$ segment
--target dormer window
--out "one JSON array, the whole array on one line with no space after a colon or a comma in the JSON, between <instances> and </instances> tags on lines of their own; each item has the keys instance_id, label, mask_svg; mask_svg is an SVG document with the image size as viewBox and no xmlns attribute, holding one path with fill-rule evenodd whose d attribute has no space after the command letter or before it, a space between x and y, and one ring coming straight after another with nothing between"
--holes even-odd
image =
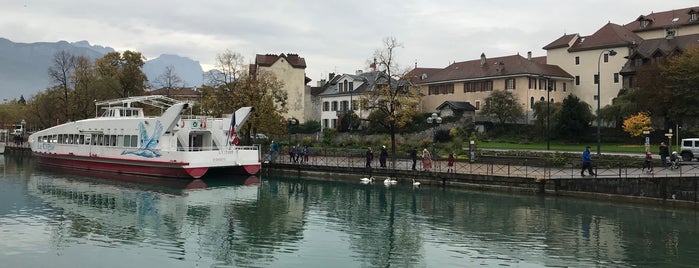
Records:
<instances>
[{"instance_id":1,"label":"dormer window","mask_svg":"<svg viewBox=\"0 0 699 268\"><path fill-rule=\"evenodd\" d=\"M643 29L647 27L648 23L648 21L644 19L645 20L641 20L640 23L640 28Z\"/></svg>"},{"instance_id":2,"label":"dormer window","mask_svg":"<svg viewBox=\"0 0 699 268\"><path fill-rule=\"evenodd\" d=\"M692 22L697 21L699 18L698 12L694 10L690 10L689 13L690 17L689 21Z\"/></svg>"}]
</instances>

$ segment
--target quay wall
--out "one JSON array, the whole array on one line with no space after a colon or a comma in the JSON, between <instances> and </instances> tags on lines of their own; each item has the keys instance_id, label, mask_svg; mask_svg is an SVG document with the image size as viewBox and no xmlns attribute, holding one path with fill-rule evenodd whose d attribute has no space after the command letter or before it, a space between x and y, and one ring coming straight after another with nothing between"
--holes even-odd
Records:
<instances>
[{"instance_id":1,"label":"quay wall","mask_svg":"<svg viewBox=\"0 0 699 268\"><path fill-rule=\"evenodd\" d=\"M263 163L262 175L280 175L288 177L310 177L325 180L336 180L355 181L359 183L360 177L376 177L376 183L382 183L386 177L392 177L397 179L399 184L410 184L413 178L423 185L443 187L453 187L477 190L548 196L563 196L599 200L646 204L667 207L690 208L695 209L699 208L698 197L698 187L699 177L678 177L674 176L632 177L600 176L549 178L490 174L453 173L381 168L365 168L289 163Z\"/></svg>"}]
</instances>

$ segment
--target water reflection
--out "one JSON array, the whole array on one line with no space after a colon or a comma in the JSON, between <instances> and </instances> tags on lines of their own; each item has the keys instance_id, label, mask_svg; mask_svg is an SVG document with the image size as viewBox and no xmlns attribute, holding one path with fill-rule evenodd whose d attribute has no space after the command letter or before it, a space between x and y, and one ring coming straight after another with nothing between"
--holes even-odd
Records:
<instances>
[{"instance_id":1,"label":"water reflection","mask_svg":"<svg viewBox=\"0 0 699 268\"><path fill-rule=\"evenodd\" d=\"M121 266L126 259L134 267L151 266L186 267L199 266L232 267L328 267L461 267L484 266L545 267L690 267L699 261L697 235L697 214L692 211L607 203L574 199L489 193L429 187L414 188L405 183L386 188L382 183L364 185L356 181L335 181L330 178L252 177L207 177L201 180L178 180L56 170L27 169L33 161L20 162L5 158L8 177L0 181L0 261L19 266L51 265L55 267L96 266L88 261L96 253L105 264L97 266ZM71 263L56 261L71 258Z\"/></svg>"}]
</instances>

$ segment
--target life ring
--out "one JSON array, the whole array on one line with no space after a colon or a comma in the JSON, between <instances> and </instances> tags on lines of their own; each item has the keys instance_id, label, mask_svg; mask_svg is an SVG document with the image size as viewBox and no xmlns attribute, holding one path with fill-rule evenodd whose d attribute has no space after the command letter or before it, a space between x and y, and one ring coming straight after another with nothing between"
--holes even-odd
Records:
<instances>
[{"instance_id":1,"label":"life ring","mask_svg":"<svg viewBox=\"0 0 699 268\"><path fill-rule=\"evenodd\" d=\"M237 145L239 142L239 138L236 136L235 136L232 141L233 146L234 145Z\"/></svg>"},{"instance_id":2,"label":"life ring","mask_svg":"<svg viewBox=\"0 0 699 268\"><path fill-rule=\"evenodd\" d=\"M201 124L201 128L206 128L206 122L207 120L206 119L202 119Z\"/></svg>"},{"instance_id":3,"label":"life ring","mask_svg":"<svg viewBox=\"0 0 699 268\"><path fill-rule=\"evenodd\" d=\"M195 128L197 128L199 124L197 121L193 121L192 123L192 127Z\"/></svg>"}]
</instances>

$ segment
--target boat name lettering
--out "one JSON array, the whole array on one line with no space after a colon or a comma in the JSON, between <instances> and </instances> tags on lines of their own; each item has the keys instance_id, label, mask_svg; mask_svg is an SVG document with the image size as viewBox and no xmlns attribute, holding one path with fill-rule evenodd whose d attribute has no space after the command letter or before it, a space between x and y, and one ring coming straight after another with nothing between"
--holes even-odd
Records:
<instances>
[{"instance_id":1,"label":"boat name lettering","mask_svg":"<svg viewBox=\"0 0 699 268\"><path fill-rule=\"evenodd\" d=\"M221 162L226 161L226 158L224 157L216 157L218 158L213 158L212 161L215 162Z\"/></svg>"},{"instance_id":2,"label":"boat name lettering","mask_svg":"<svg viewBox=\"0 0 699 268\"><path fill-rule=\"evenodd\" d=\"M40 143L38 147L38 149L48 151L53 151L55 149L55 145L54 145L50 143Z\"/></svg>"}]
</instances>

